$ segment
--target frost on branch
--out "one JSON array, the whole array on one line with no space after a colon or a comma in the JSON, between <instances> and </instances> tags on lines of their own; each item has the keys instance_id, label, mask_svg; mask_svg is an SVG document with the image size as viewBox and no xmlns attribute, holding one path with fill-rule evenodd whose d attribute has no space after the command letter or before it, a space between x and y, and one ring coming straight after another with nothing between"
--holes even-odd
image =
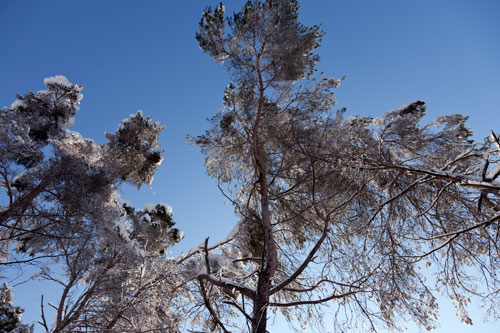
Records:
<instances>
[{"instance_id":1,"label":"frost on branch","mask_svg":"<svg viewBox=\"0 0 500 333\"><path fill-rule=\"evenodd\" d=\"M47 144L49 139L59 140L65 136L66 127L70 126L78 109L78 105L82 97L81 91L82 87L76 85L55 83L50 79L45 79L48 90L43 90L36 93L29 92L23 96L19 95L17 100L13 102L10 109L4 108L0 114L0 152L3 157L25 167L32 167L42 160L43 156L42 148ZM58 81L68 82L65 77L58 76Z\"/></svg>"},{"instance_id":2,"label":"frost on branch","mask_svg":"<svg viewBox=\"0 0 500 333\"><path fill-rule=\"evenodd\" d=\"M153 253L165 254L167 248L178 242L183 238L183 234L182 230L173 227L174 225L172 209L167 203L154 204L148 204L141 210L135 210L130 203L124 203L123 207L126 212L128 218L132 220L133 230L130 235L147 251Z\"/></svg>"},{"instance_id":3,"label":"frost on branch","mask_svg":"<svg viewBox=\"0 0 500 333\"><path fill-rule=\"evenodd\" d=\"M35 276L50 281L62 281L59 301L52 304L58 309L55 319L44 317L43 302L41 324L47 331L70 332L88 330L113 332L136 331L141 322L151 330L162 329L169 331L178 326L181 317L170 312L175 306L174 296L180 282L171 262L165 262L165 250L182 239L182 231L173 227L172 208L166 204L148 205L142 210L135 210L131 204L125 204L118 194L124 180L138 186L151 183L155 171L163 159L157 138L164 127L138 112L123 122L115 133L107 134L108 143L98 145L91 139L83 138L80 133L67 129L78 108L82 88L72 84L61 75L44 80L48 89L37 93L29 92L0 113L0 188L5 196L4 206L0 208L0 255L3 265L32 264L41 269ZM167 292L172 298L164 298L156 303L163 308L147 316L145 308L154 303L162 292ZM172 269L169 274L154 269ZM48 269L56 262L58 270Z\"/></svg>"},{"instance_id":4,"label":"frost on branch","mask_svg":"<svg viewBox=\"0 0 500 333\"><path fill-rule=\"evenodd\" d=\"M66 77L61 75L57 75L55 76L43 79L43 81L46 86L58 86L68 88L72 86L72 84L68 81Z\"/></svg>"},{"instance_id":5,"label":"frost on branch","mask_svg":"<svg viewBox=\"0 0 500 333\"><path fill-rule=\"evenodd\" d=\"M268 314L280 311L292 324L299 322L298 332L323 320L322 304L330 304L339 310L334 322L337 330L399 330L399 320L412 320L428 330L434 327L438 309L433 281L427 282L420 270L423 262L438 262L436 276L446 282L446 293L456 301L459 309L464 309L465 295L476 287L474 278L480 276L486 281L484 294L495 308L500 284L498 266L500 250L497 243L500 203L499 161L500 143L496 133L482 145L471 140L472 131L465 124L467 118L460 115L441 116L433 122L423 124L426 107L423 101L416 101L374 119L362 116L343 117L344 110L333 112L336 101L333 92L342 80L324 78L314 70L318 57L314 52L322 36L317 26L306 27L298 22L298 1L267 0L247 2L239 13L226 17L222 6L204 11L196 37L202 50L227 68L232 81L224 90L223 109L212 118L210 130L190 141L199 146L205 157L207 173L216 179L223 194L233 203L239 222L231 241L220 247L202 245L179 260L201 278L199 288L205 310L202 315L213 324L207 328L223 330L231 325L231 310L245 319L252 332L266 332ZM220 275L214 252L239 264L246 275ZM240 299L224 298L221 289L230 286L240 291ZM468 322L466 312L459 315Z\"/></svg>"},{"instance_id":6,"label":"frost on branch","mask_svg":"<svg viewBox=\"0 0 500 333\"><path fill-rule=\"evenodd\" d=\"M229 70L242 69L247 65L256 61L257 57L261 63L277 81L293 82L313 74L314 65L320 58L312 52L319 46L322 35L318 26L306 27L298 22L298 1L266 1L262 3L258 1L249 1L240 13L236 13L231 17L224 17L225 9L222 3L214 9L208 8L204 11L196 37L201 49L212 57L215 61L226 64ZM244 42L251 34L255 34L255 45ZM261 45L263 49L257 50Z\"/></svg>"},{"instance_id":7,"label":"frost on branch","mask_svg":"<svg viewBox=\"0 0 500 333\"><path fill-rule=\"evenodd\" d=\"M5 282L0 290L0 332L27 333L32 333L34 329L33 325L29 326L21 323L21 317L24 309L13 305L12 295L12 291Z\"/></svg>"},{"instance_id":8,"label":"frost on branch","mask_svg":"<svg viewBox=\"0 0 500 333\"><path fill-rule=\"evenodd\" d=\"M64 128L72 124L82 96L81 92L82 87L76 85L72 85L64 76L57 76L43 80L49 90L42 90L35 94L31 92L23 96L18 96L21 103L16 103L16 110L20 112L27 120L30 127L29 134L35 141L44 142L50 138L60 138L64 133Z\"/></svg>"},{"instance_id":9,"label":"frost on branch","mask_svg":"<svg viewBox=\"0 0 500 333\"><path fill-rule=\"evenodd\" d=\"M115 162L119 173L122 180L129 182L139 188L143 183L149 185L153 180L154 173L163 160L162 151L159 147L158 137L160 133L164 128L159 122L155 122L149 117L143 117L141 110L127 118L123 120L116 133L106 133L106 136L109 141L107 147Z\"/></svg>"}]
</instances>

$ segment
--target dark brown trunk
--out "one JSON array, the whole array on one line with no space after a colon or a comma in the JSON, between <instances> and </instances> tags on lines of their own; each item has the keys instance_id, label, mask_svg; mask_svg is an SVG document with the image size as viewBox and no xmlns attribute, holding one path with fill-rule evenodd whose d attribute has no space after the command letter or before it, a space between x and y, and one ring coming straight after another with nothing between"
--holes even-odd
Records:
<instances>
[{"instance_id":1,"label":"dark brown trunk","mask_svg":"<svg viewBox=\"0 0 500 333\"><path fill-rule=\"evenodd\" d=\"M252 329L252 333L265 333L267 325L267 306L269 302L272 278L274 277L277 265L277 252L272 231L271 217L270 208L267 178L268 169L266 163L265 148L259 136L260 128L260 122L262 117L264 98L264 86L260 69L260 53L257 57L257 70L259 82L259 102L255 122L253 128L253 150L255 161L255 166L258 176L262 222L262 226L264 233L264 240L263 259L261 269L259 273L256 294L253 299Z\"/></svg>"},{"instance_id":2,"label":"dark brown trunk","mask_svg":"<svg viewBox=\"0 0 500 333\"><path fill-rule=\"evenodd\" d=\"M271 287L271 282L275 274L277 263L277 253L272 231L271 219L269 207L268 191L265 173L261 172L260 179L261 209L264 234L264 246L263 261L258 281L257 292L253 301L252 329L252 333L265 333L267 325L267 307L269 300Z\"/></svg>"},{"instance_id":3,"label":"dark brown trunk","mask_svg":"<svg viewBox=\"0 0 500 333\"><path fill-rule=\"evenodd\" d=\"M258 294L254 300L254 305L253 303L254 308L252 318L252 333L265 333L267 325L267 310L268 296L264 295ZM265 287L262 289L270 289Z\"/></svg>"}]
</instances>

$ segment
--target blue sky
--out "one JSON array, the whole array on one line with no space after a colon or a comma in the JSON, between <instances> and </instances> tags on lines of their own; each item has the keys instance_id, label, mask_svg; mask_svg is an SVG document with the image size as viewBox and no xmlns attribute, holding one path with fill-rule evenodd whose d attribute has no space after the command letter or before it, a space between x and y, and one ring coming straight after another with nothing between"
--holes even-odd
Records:
<instances>
[{"instance_id":1,"label":"blue sky","mask_svg":"<svg viewBox=\"0 0 500 333\"><path fill-rule=\"evenodd\" d=\"M172 250L174 255L198 245L207 235L214 241L223 237L236 223L232 207L226 203L213 182L203 171L203 158L197 148L185 143L186 134L199 135L208 127L207 121L221 106L223 89L230 82L225 70L200 51L194 36L203 9L208 5L216 5L219 1L127 1L72 1L19 1L0 1L0 106L10 105L18 93L43 89L43 78L59 74L64 75L72 82L84 85L84 98L73 129L99 142L104 142L104 131L114 131L121 120L138 109L167 126L161 138L165 159L151 188L144 188L138 193L128 187L123 196L138 206L151 202L167 202L173 207L178 226L185 231L185 239ZM487 135L490 128L500 133L500 2L493 0L425 0L417 1L383 0L374 1L302 0L301 21L308 25L321 23L326 34L319 52L321 60L318 68L328 76L348 78L336 91L340 107L347 107L348 113L376 116L418 99L427 101L429 120L441 114L460 113L470 117L469 121L478 141ZM482 314L476 314L472 319L476 323L471 329L457 322L450 304L442 313L440 332L494 332L494 324L480 326ZM23 318L30 320L37 319L39 297L21 289L15 296L16 302L28 308ZM244 1L228 0L226 6L229 13L240 8Z\"/></svg>"}]
</instances>

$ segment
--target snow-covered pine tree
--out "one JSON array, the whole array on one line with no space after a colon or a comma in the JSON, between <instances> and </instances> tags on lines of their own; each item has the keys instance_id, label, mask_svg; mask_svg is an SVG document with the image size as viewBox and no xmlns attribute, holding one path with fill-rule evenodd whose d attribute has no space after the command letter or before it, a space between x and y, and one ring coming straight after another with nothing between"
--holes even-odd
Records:
<instances>
[{"instance_id":1,"label":"snow-covered pine tree","mask_svg":"<svg viewBox=\"0 0 500 333\"><path fill-rule=\"evenodd\" d=\"M119 192L122 182L129 182L137 187L151 183L155 171L162 161L162 152L159 148L158 137L163 127L139 111L123 121L115 133L106 133L108 143L98 144L68 129L78 109L82 87L72 84L62 75L44 79L47 90L20 95L10 108L3 108L0 113L0 189L4 190L7 205L0 207L0 235L1 267L36 263L40 270L36 277L58 283L62 289L59 301L51 306L56 313L54 322L47 321L46 307L42 302L42 326L49 332L72 332L82 330L121 332L126 329L133 330L140 325L151 329L172 328L178 323L181 314L170 313L176 307L172 302L177 281L173 261L164 257L165 249L182 239L182 232L175 228L171 208L166 204L148 205L143 209L137 209L120 198ZM145 312L144 307L153 299L162 299L157 304L163 309L161 313L153 311ZM172 297L157 297L165 292Z\"/></svg>"},{"instance_id":2,"label":"snow-covered pine tree","mask_svg":"<svg viewBox=\"0 0 500 333\"><path fill-rule=\"evenodd\" d=\"M24 325L21 321L21 316L24 311L21 307L13 306L12 291L5 282L0 289L0 333L33 333L33 326Z\"/></svg>"},{"instance_id":3,"label":"snow-covered pine tree","mask_svg":"<svg viewBox=\"0 0 500 333\"><path fill-rule=\"evenodd\" d=\"M203 135L192 139L206 157L207 173L225 186L224 195L232 201L240 220L233 231L225 240L214 245L205 244L180 259L188 275L199 287L200 302L205 308L205 329L227 332L243 319L252 333L265 333L271 313L281 312L297 330L322 324L326 313L335 313L330 317L341 330L383 327L396 330L400 319L409 319L426 328L433 327L437 312L434 283L426 281L420 269L435 262L436 283L456 302L462 321L470 322L465 306L474 285L471 267L487 281L484 292L494 303L498 301L499 224L498 137L494 134L482 145L469 140L472 133L465 125L466 118L458 115L444 116L426 125L419 125L426 109L424 103L417 101L374 119L366 117L343 117L343 110L333 114L331 108L336 104L333 91L343 80L321 77L314 68L319 58L313 51L319 46L322 34L317 26L307 27L298 22L298 1L278 0L249 0L239 13L226 17L224 5L204 11L196 37L202 50L224 65L233 81L226 88L223 101L224 109L212 119L212 127ZM332 311L324 311L323 304L329 304Z\"/></svg>"}]
</instances>

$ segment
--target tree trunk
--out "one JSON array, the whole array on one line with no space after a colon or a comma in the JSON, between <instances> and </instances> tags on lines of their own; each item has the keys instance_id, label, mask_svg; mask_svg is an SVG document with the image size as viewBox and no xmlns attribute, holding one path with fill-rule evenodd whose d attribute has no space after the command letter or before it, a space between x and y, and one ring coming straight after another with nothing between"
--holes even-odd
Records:
<instances>
[{"instance_id":1,"label":"tree trunk","mask_svg":"<svg viewBox=\"0 0 500 333\"><path fill-rule=\"evenodd\" d=\"M252 333L265 333L267 325L267 305L269 301L272 280L275 274L277 263L277 252L272 231L271 217L269 207L269 197L266 176L261 168L259 178L261 199L262 221L264 233L264 249L262 266L259 275L257 288L257 292L253 301L252 329Z\"/></svg>"},{"instance_id":2,"label":"tree trunk","mask_svg":"<svg viewBox=\"0 0 500 333\"><path fill-rule=\"evenodd\" d=\"M252 333L266 333L267 321L267 305L269 298L267 293L263 295L259 293L255 297L253 306L254 308L252 318ZM259 283L259 291L261 288L261 283ZM265 287L261 289L267 289Z\"/></svg>"}]
</instances>

